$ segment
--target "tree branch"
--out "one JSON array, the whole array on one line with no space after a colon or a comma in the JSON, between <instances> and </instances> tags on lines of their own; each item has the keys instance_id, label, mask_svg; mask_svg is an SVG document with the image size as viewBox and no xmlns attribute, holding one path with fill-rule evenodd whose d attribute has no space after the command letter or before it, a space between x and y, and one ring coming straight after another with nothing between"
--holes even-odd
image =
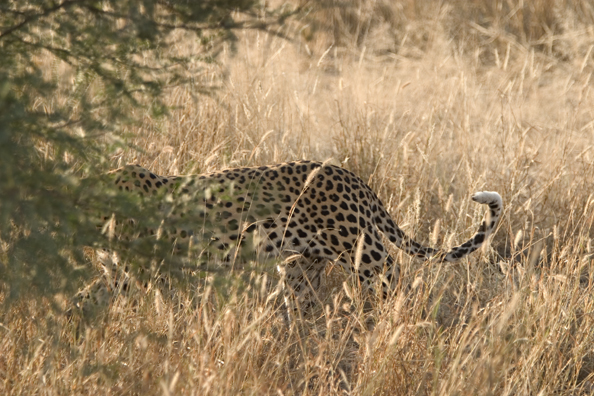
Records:
<instances>
[{"instance_id":1,"label":"tree branch","mask_svg":"<svg viewBox=\"0 0 594 396\"><path fill-rule=\"evenodd\" d=\"M8 35L21 28L25 25L40 18L47 16L61 9L86 1L87 0L67 0L51 8L46 9L40 13L31 15L27 17L19 23L10 27L4 31L0 33L0 39Z\"/></svg>"}]
</instances>

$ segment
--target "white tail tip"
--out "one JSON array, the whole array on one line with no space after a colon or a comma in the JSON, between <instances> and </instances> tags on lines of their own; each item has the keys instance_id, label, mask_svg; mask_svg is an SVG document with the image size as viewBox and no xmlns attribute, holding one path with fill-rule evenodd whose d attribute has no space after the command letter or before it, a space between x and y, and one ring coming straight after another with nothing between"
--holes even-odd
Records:
<instances>
[{"instance_id":1,"label":"white tail tip","mask_svg":"<svg viewBox=\"0 0 594 396\"><path fill-rule=\"evenodd\" d=\"M499 206L503 206L503 202L501 196L497 192L484 191L478 192L473 195L472 198L475 202L482 204L486 204L490 205L495 204Z\"/></svg>"}]
</instances>

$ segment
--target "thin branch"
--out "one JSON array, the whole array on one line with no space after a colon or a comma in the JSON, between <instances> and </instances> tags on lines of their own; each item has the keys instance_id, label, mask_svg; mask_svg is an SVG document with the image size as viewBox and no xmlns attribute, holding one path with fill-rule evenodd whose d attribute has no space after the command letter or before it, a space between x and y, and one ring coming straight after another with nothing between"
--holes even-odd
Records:
<instances>
[{"instance_id":1,"label":"thin branch","mask_svg":"<svg viewBox=\"0 0 594 396\"><path fill-rule=\"evenodd\" d=\"M20 37L17 37L16 40L28 46L39 49L44 49L52 53L62 60L67 63L71 66L75 65L69 61L69 58L76 58L76 55L72 54L68 49L60 48L45 44L41 44L37 42L32 42L24 39ZM57 55L61 54L62 56Z\"/></svg>"},{"instance_id":2,"label":"thin branch","mask_svg":"<svg viewBox=\"0 0 594 396\"><path fill-rule=\"evenodd\" d=\"M279 20L283 20L302 11L303 7L299 7L294 10L281 16L275 18L273 17L267 21L247 21L227 23L223 27L222 23L197 25L179 24L172 24L160 22L155 20L149 21L156 27L172 30L178 29L197 32L201 32L205 30L214 30L221 29L230 30L235 29L244 30L248 29L259 30L264 30L270 26L279 22ZM137 22L130 15L122 14L111 11L101 10L91 5L86 5L85 8L94 13L108 16L117 19L130 20L128 21ZM174 15L179 12L174 9L169 9ZM277 33L279 32L271 32L285 39L286 37Z\"/></svg>"},{"instance_id":3,"label":"thin branch","mask_svg":"<svg viewBox=\"0 0 594 396\"><path fill-rule=\"evenodd\" d=\"M24 20L17 24L0 33L0 39L8 35L21 28L25 25L33 21L38 19L49 15L61 9L86 1L87 0L67 0L51 8L46 9L40 13L31 15L25 18Z\"/></svg>"}]
</instances>

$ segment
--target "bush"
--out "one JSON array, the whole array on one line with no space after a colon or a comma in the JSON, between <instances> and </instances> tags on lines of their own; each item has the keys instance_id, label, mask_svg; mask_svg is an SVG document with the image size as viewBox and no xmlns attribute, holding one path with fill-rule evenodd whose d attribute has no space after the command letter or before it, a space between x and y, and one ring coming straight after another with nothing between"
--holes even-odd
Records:
<instances>
[{"instance_id":1,"label":"bush","mask_svg":"<svg viewBox=\"0 0 594 396\"><path fill-rule=\"evenodd\" d=\"M140 119L147 112L155 119L167 113L169 106L161 99L164 92L172 87L192 83L192 77L207 63L214 62L223 42L233 42L235 29L267 29L275 20L257 17L252 11L256 3L252 0L166 1L106 1L68 0L60 2L34 0L8 3L0 9L0 148L0 240L3 245L0 267L0 279L7 303L25 295L53 296L59 293L71 293L93 274L88 266L84 265L83 246L97 246L103 237L97 231L97 214L117 212L134 215L133 197L120 197L98 186L96 177L109 167L106 157L113 149L125 144L125 133L130 126L141 124ZM196 43L196 53L178 55L172 48L179 33ZM195 93L208 93L210 88L193 83ZM233 20L232 15L241 17L240 21Z\"/></svg>"}]
</instances>

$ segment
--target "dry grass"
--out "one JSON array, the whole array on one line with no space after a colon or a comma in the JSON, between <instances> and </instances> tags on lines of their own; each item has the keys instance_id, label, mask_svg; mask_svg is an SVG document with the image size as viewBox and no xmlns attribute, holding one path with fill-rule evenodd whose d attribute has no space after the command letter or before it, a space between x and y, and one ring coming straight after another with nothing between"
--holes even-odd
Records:
<instances>
[{"instance_id":1,"label":"dry grass","mask_svg":"<svg viewBox=\"0 0 594 396\"><path fill-rule=\"evenodd\" d=\"M331 157L369 182L402 228L421 242L435 246L451 246L466 239L479 222L484 210L469 200L474 191L493 190L502 193L506 212L490 247L455 265L422 264L395 251L403 270L401 293L367 311L343 274L330 273L323 301L344 301L345 288L355 297L353 314L343 315L325 305L288 328L279 312L281 305L267 300L268 292L255 288L242 291L231 282L222 290L192 286L164 298L158 291L135 292L129 299L116 298L105 316L88 323L78 340L74 325L45 312L45 307L23 302L6 315L0 325L0 394L171 394L222 395L247 394L359 395L402 394L594 394L594 265L590 259L594 205L591 186L594 179L594 99L592 92L594 34L590 2L537 2L517 8L514 2L447 2L437 9L434 2L402 2L374 1L348 9L312 12L301 24L286 28L294 42L253 32L239 33L238 54L224 54L219 65L203 71L199 81L220 87L212 97L193 96L194 87L176 88L169 93L170 103L178 107L165 119L145 118L145 123L130 131L130 142L142 149L116 152L112 167L135 161L161 174L204 172L231 166L264 164L303 158L325 160ZM190 51L192 45L179 35L171 51ZM323 30L320 23L330 19L334 28Z\"/></svg>"}]
</instances>

